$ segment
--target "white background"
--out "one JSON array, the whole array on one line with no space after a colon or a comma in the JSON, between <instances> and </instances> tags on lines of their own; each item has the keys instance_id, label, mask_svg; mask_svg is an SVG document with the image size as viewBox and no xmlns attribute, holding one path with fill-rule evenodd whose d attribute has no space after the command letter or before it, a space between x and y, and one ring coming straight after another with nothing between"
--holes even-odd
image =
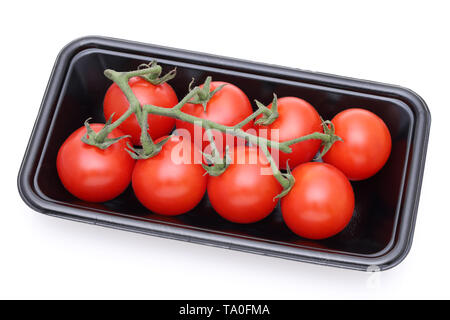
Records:
<instances>
[{"instance_id":1,"label":"white background","mask_svg":"<svg viewBox=\"0 0 450 320\"><path fill-rule=\"evenodd\" d=\"M179 1L77 1L66 2L30 1L8 1L3 3L0 15L1 44L0 57L1 114L0 219L0 298L224 298L275 298L450 298L449 256L450 212L448 203L449 191L450 84L450 25L448 1L350 1ZM20 199L16 185L17 174L55 58L62 47L74 38L96 34L287 66L402 85L419 93L429 105L433 119L427 160L413 246L408 256L399 266L375 276L365 273L283 260L125 232L53 218L34 212Z\"/></svg>"}]
</instances>

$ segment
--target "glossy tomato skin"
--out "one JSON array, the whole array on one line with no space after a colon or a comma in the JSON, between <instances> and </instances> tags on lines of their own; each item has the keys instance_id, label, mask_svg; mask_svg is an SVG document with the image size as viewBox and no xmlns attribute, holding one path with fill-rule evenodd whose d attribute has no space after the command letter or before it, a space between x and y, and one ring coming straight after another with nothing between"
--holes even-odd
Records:
<instances>
[{"instance_id":1,"label":"glossy tomato skin","mask_svg":"<svg viewBox=\"0 0 450 320\"><path fill-rule=\"evenodd\" d=\"M328 164L316 162L309 162L296 167L292 172L295 179L295 184L291 190L281 201L281 207L283 218L286 224L293 232L302 237L310 239L322 239L330 237L338 233L344 229L352 218L354 207L354 195L352 187L349 181L343 173L336 168Z\"/></svg>"},{"instance_id":2,"label":"glossy tomato skin","mask_svg":"<svg viewBox=\"0 0 450 320\"><path fill-rule=\"evenodd\" d=\"M141 105L150 104L162 107L168 108L172 107L178 103L176 93L168 83L164 83L159 85L154 85L143 79L138 77L134 77L129 80L129 84L133 92L141 104ZM103 108L105 119L109 119L113 114L113 122L128 110L129 104L127 99L118 86L115 83L110 86L105 95L103 104ZM149 133L153 139L168 135L175 125L175 119L163 116L150 114L152 115L148 115ZM130 135L134 145L141 145L140 141L141 129L136 117L133 113L119 127L124 133Z\"/></svg>"},{"instance_id":3,"label":"glossy tomato skin","mask_svg":"<svg viewBox=\"0 0 450 320\"><path fill-rule=\"evenodd\" d=\"M264 155L255 147L241 146L231 150L231 156L234 162L230 165L224 173L219 176L210 176L208 182L207 190L209 199L212 206L219 215L232 222L245 224L257 222L268 216L274 209L278 202L278 199L273 199L282 191L282 187L271 173L270 165ZM265 174L261 174L261 169L265 170ZM256 160L251 162L248 160Z\"/></svg>"},{"instance_id":4,"label":"glossy tomato skin","mask_svg":"<svg viewBox=\"0 0 450 320\"><path fill-rule=\"evenodd\" d=\"M217 81L211 82L211 91L224 84L223 88L214 94L207 104L206 109L200 104L194 104L188 103L183 106L181 110L186 113L203 119L207 119L223 125L232 126L237 124L253 113L250 101L243 91L233 84ZM203 139L205 130L194 125L177 119L176 124L176 129L185 129L190 135L193 142L204 150L209 144L208 138ZM231 148L237 145L237 141L236 137L224 134L214 130L213 133L216 138L216 144L219 150L225 150L225 145L229 145ZM245 131L253 127L253 120L241 129ZM226 142L228 138L229 143Z\"/></svg>"},{"instance_id":5,"label":"glossy tomato skin","mask_svg":"<svg viewBox=\"0 0 450 320\"><path fill-rule=\"evenodd\" d=\"M131 141L127 138L120 140L104 150L88 145L81 141L82 136L87 132L84 126L74 132L68 137L60 148L57 157L57 169L60 179L64 186L68 191L79 199L91 202L104 202L113 199L122 193L131 182L131 177L135 162L125 150L127 141ZM118 129L116 129L107 136L110 138L115 138L125 135ZM90 125L96 133L105 125L95 123Z\"/></svg>"},{"instance_id":6,"label":"glossy tomato skin","mask_svg":"<svg viewBox=\"0 0 450 320\"><path fill-rule=\"evenodd\" d=\"M132 178L132 185L136 196L141 203L152 212L163 215L172 216L182 214L191 210L200 202L206 191L207 177L205 171L201 165L201 155L197 161L194 153L200 154L200 150L193 145L191 141L179 136L172 136L163 146L161 151L155 156L151 158L137 161ZM184 162L179 158L179 154L183 156ZM164 138L156 139L156 143Z\"/></svg>"},{"instance_id":7,"label":"glossy tomato skin","mask_svg":"<svg viewBox=\"0 0 450 320\"><path fill-rule=\"evenodd\" d=\"M391 136L389 130L383 120L373 113L364 109L352 108L339 113L332 119L337 135L343 139L343 141L336 141L323 158L324 161L333 165L342 171L351 180L361 180L366 179L376 174L384 165L388 159L391 151Z\"/></svg>"},{"instance_id":8,"label":"glossy tomato skin","mask_svg":"<svg viewBox=\"0 0 450 320\"><path fill-rule=\"evenodd\" d=\"M267 137L268 139L282 142L290 140L316 132L323 132L320 116L313 106L304 100L294 97L283 97L278 99L278 110L279 116L271 125L255 125L259 136ZM286 169L286 164L288 160L291 168L305 162L312 161L319 149L322 140L312 139L297 143L291 146L292 153L285 153L275 149L271 151L275 158L274 152L278 152L279 165L281 169ZM272 109L272 103L267 107Z\"/></svg>"}]
</instances>

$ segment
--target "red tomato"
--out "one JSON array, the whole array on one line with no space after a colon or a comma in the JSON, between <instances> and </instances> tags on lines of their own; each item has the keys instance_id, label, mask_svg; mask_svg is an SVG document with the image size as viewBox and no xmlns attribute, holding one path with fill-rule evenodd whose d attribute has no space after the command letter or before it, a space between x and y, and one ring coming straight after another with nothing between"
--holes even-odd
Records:
<instances>
[{"instance_id":1,"label":"red tomato","mask_svg":"<svg viewBox=\"0 0 450 320\"><path fill-rule=\"evenodd\" d=\"M353 108L340 112L332 119L332 123L334 124L337 136L341 137L344 141L336 141L323 158L324 161L335 166L347 175L350 180L361 180L369 178L378 172L384 165L389 157L391 150L391 138L389 130L383 120L373 113L363 109Z\"/></svg>"},{"instance_id":2,"label":"red tomato","mask_svg":"<svg viewBox=\"0 0 450 320\"><path fill-rule=\"evenodd\" d=\"M255 125L260 136L268 137L268 139L282 142L286 141L316 132L323 132L320 116L313 106L304 100L294 97L283 97L278 100L278 110L279 116L271 125ZM321 140L307 140L291 145L292 153L287 153L281 152L277 149L271 149L272 156L276 151L279 156L279 167L286 170L286 164L288 160L291 167L295 167L299 164L306 162L311 161L316 154L320 147ZM272 109L272 103L267 107ZM267 134L265 134L264 128L267 130Z\"/></svg>"},{"instance_id":3,"label":"red tomato","mask_svg":"<svg viewBox=\"0 0 450 320\"><path fill-rule=\"evenodd\" d=\"M129 80L129 84L136 97L142 105L149 104L168 108L172 107L178 103L176 94L170 85L166 83L158 85L154 85L147 81L139 77L134 77ZM126 97L118 86L114 83L108 89L104 98L103 109L105 118L108 119L113 115L113 122L128 110L129 104ZM175 122L173 118L158 115L148 114L149 133L152 138L156 139L162 136L168 135L174 126ZM140 141L141 129L136 117L133 113L119 127L124 133L130 135L134 145L141 145Z\"/></svg>"},{"instance_id":4,"label":"red tomato","mask_svg":"<svg viewBox=\"0 0 450 320\"><path fill-rule=\"evenodd\" d=\"M219 176L209 176L207 189L210 202L215 211L224 218L232 222L239 223L251 223L259 221L269 215L274 209L279 199L274 199L282 190L281 185L271 173L270 165L264 155L255 147L240 146L231 151L232 162L224 173Z\"/></svg>"},{"instance_id":5,"label":"red tomato","mask_svg":"<svg viewBox=\"0 0 450 320\"><path fill-rule=\"evenodd\" d=\"M330 237L338 233L344 229L351 219L354 208L354 194L350 183L343 173L334 167L328 164L316 162L309 162L301 165L295 168L292 172L295 179L295 184L288 194L281 201L281 208L283 217L286 224L293 232L302 237L312 239L322 239Z\"/></svg>"},{"instance_id":6,"label":"red tomato","mask_svg":"<svg viewBox=\"0 0 450 320\"><path fill-rule=\"evenodd\" d=\"M203 119L207 119L223 125L232 126L237 124L253 113L250 101L243 91L236 86L227 82L211 81L210 91L214 90L221 85L226 84L223 88L214 94L207 104L205 112L203 105L199 104L194 104L188 103L183 106L181 110L186 113ZM199 128L192 124L177 119L176 124L177 129L186 129L197 146L201 146L203 151L209 144L208 139L203 139L205 130ZM237 145L237 139L230 135L223 134L217 131L213 130L213 134L215 137L217 147L220 151L225 150L225 145L229 145L231 148ZM253 126L253 120L242 128L243 131L247 130ZM230 143L225 143L227 138ZM202 133L200 135L194 133L196 132Z\"/></svg>"},{"instance_id":7,"label":"red tomato","mask_svg":"<svg viewBox=\"0 0 450 320\"><path fill-rule=\"evenodd\" d=\"M161 151L155 156L151 158L138 161L133 172L132 180L132 184L135 194L140 202L147 208L155 213L172 216L184 213L192 209L200 202L206 191L207 177L201 163L201 159L200 150L196 147L188 140L178 136L172 136L163 146ZM199 160L196 159L195 153L200 155ZM161 138L154 142L157 143L164 138Z\"/></svg>"},{"instance_id":8,"label":"red tomato","mask_svg":"<svg viewBox=\"0 0 450 320\"><path fill-rule=\"evenodd\" d=\"M61 181L66 189L72 194L80 199L91 202L102 202L110 200L118 196L126 189L130 182L135 160L131 158L125 150L128 138L121 139L106 149L102 150L96 147L85 144L81 139L86 133L86 127L83 126L71 134L66 140L60 148L57 157L57 170ZM124 135L119 129L115 129L108 136L108 138L116 138ZM96 133L103 128L104 124L95 123L90 126Z\"/></svg>"}]
</instances>

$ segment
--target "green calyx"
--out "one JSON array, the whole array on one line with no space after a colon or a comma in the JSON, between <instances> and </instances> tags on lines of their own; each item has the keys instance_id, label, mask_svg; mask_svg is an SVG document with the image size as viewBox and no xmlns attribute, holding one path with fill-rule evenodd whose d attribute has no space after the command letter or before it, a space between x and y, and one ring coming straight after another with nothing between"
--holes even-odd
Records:
<instances>
[{"instance_id":1,"label":"green calyx","mask_svg":"<svg viewBox=\"0 0 450 320\"><path fill-rule=\"evenodd\" d=\"M148 132L148 113L172 118L198 125L204 128L208 134L212 149L210 154L204 154L207 164L202 164L206 174L213 176L219 176L227 169L231 162L228 147L222 157L215 144L211 129L223 133L228 133L243 139L250 144L258 146L263 150L270 164L274 176L283 188L282 192L274 198L274 200L284 197L291 189L295 182L288 165L286 172L281 172L267 148L276 149L287 154L292 152L291 146L297 143L312 139L322 140L321 151L317 159L325 155L336 141L343 141L335 133L335 128L331 122L322 120L323 132L315 132L283 142L273 141L263 137L259 137L241 129L254 120L257 125L270 125L279 117L277 96L274 94L272 105L270 109L258 101L256 103L258 109L253 113L234 126L229 126L218 123L183 112L182 107L187 103L202 104L205 112L210 99L226 85L224 84L211 91L212 77L207 77L202 87L197 86L191 89L194 79L189 86L189 91L172 109L148 104L142 106L130 87L129 80L133 77L140 77L155 85L161 84L175 77L176 73L175 69L162 76L162 68L153 60L148 64L142 64L135 70L124 72L120 72L109 69L104 71L105 76L116 84L124 94L130 104L127 111L112 123L112 116L97 134L90 126L87 119L85 123L87 131L81 140L86 144L105 149L127 136L111 139L107 136L131 115L135 115L141 128L141 135L140 140L142 147L137 148L127 144L126 150L133 159L148 159L158 154L162 149L165 143L169 140L170 136L155 144Z\"/></svg>"},{"instance_id":2,"label":"green calyx","mask_svg":"<svg viewBox=\"0 0 450 320\"><path fill-rule=\"evenodd\" d=\"M146 148L135 148L128 143L127 142L128 149L125 149L133 159L139 160L142 159L146 159L151 158L155 156L161 151L163 146L171 137L172 136L168 136L168 137L153 145L150 149Z\"/></svg>"},{"instance_id":3,"label":"green calyx","mask_svg":"<svg viewBox=\"0 0 450 320\"><path fill-rule=\"evenodd\" d=\"M137 160L140 159L147 159L157 155L161 150L163 146L172 136L169 136L159 142L155 144L152 139L148 131L148 114L147 110L143 110L142 117L140 122L141 132L140 143L141 141L142 148L135 148L128 144L128 149L125 149L130 155L133 158Z\"/></svg>"},{"instance_id":4,"label":"green calyx","mask_svg":"<svg viewBox=\"0 0 450 320\"><path fill-rule=\"evenodd\" d=\"M276 94L273 94L272 108L270 109L268 108L260 102L256 100L255 99L256 106L257 104L258 109L262 110L262 117L254 122L257 125L264 125L266 126L272 124L279 116L278 109L278 105L277 98Z\"/></svg>"},{"instance_id":5,"label":"green calyx","mask_svg":"<svg viewBox=\"0 0 450 320\"><path fill-rule=\"evenodd\" d=\"M222 174L228 167L231 163L231 159L229 155L229 146L226 146L224 157L221 157L216 145L215 144L214 137L211 130L207 124L206 127L206 133L210 142L211 150L211 154L209 154L202 152L203 155L207 161L208 165L202 164L202 165L206 172L211 176L218 176Z\"/></svg>"},{"instance_id":6,"label":"green calyx","mask_svg":"<svg viewBox=\"0 0 450 320\"><path fill-rule=\"evenodd\" d=\"M213 149L211 154L202 153L206 160L208 164L209 165L202 164L203 167L207 173L211 176L219 176L226 171L226 170L231 163L231 159L229 155L229 147L227 146L226 148L225 155L222 159L218 153L218 151Z\"/></svg>"},{"instance_id":7,"label":"green calyx","mask_svg":"<svg viewBox=\"0 0 450 320\"><path fill-rule=\"evenodd\" d=\"M195 104L202 104L205 112L206 112L207 104L212 97L216 93L223 88L226 84L222 84L212 91L211 90L211 85L212 77L208 76L205 81L203 85L203 88L198 88L197 91L189 102ZM193 91L192 90L191 88L194 81L194 78L189 85L189 91Z\"/></svg>"},{"instance_id":8,"label":"green calyx","mask_svg":"<svg viewBox=\"0 0 450 320\"><path fill-rule=\"evenodd\" d=\"M321 145L322 150L319 155L315 158L315 160L319 160L320 159L329 151L333 144L337 141L342 141L344 140L335 134L335 129L334 124L330 121L328 120L324 121L321 117L323 130L324 133L327 137L327 139L323 139Z\"/></svg>"},{"instance_id":9,"label":"green calyx","mask_svg":"<svg viewBox=\"0 0 450 320\"><path fill-rule=\"evenodd\" d=\"M116 127L111 126L113 115L111 116L105 124L105 125L99 132L95 132L91 127L89 123L90 117L84 123L87 131L85 135L80 139L85 143L89 145L97 147L103 150L122 139L129 137L129 135L126 135L111 139L107 137L110 132Z\"/></svg>"},{"instance_id":10,"label":"green calyx","mask_svg":"<svg viewBox=\"0 0 450 320\"><path fill-rule=\"evenodd\" d=\"M278 179L283 188L283 191L275 197L274 196L274 200L276 199L280 199L287 195L295 184L295 179L291 173L291 171L288 162L286 164L286 168L287 172L286 173L282 173L280 172L282 179Z\"/></svg>"},{"instance_id":11,"label":"green calyx","mask_svg":"<svg viewBox=\"0 0 450 320\"><path fill-rule=\"evenodd\" d=\"M159 85L164 83L172 79L176 76L176 68L165 74L164 76L160 77L162 72L162 68L157 63L155 59L148 64L142 64L138 66L138 70L151 70L149 73L138 76L146 80L154 85Z\"/></svg>"},{"instance_id":12,"label":"green calyx","mask_svg":"<svg viewBox=\"0 0 450 320\"><path fill-rule=\"evenodd\" d=\"M290 167L288 162L286 163L287 171L286 173L282 173L279 169L275 161L270 153L266 144L260 144L260 148L265 155L271 167L273 176L275 177L282 187L283 189L281 193L274 197L274 201L285 196L292 188L295 182L295 180L291 173Z\"/></svg>"}]
</instances>

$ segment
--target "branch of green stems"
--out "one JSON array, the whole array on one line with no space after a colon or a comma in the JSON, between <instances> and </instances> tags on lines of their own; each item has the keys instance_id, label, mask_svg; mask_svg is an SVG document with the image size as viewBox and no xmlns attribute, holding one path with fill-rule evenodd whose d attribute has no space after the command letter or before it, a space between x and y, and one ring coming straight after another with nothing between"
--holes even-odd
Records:
<instances>
[{"instance_id":1,"label":"branch of green stems","mask_svg":"<svg viewBox=\"0 0 450 320\"><path fill-rule=\"evenodd\" d=\"M226 126L207 119L200 118L183 112L181 108L187 103L203 104L205 110L209 100L222 86L210 92L211 77L207 77L202 88L198 86L189 89L189 93L173 107L167 108L151 105L141 105L128 83L132 77L140 77L156 85L172 79L176 73L175 69L160 78L162 68L153 61L149 64L141 64L137 70L126 72L119 72L109 69L104 71L105 76L111 80L119 87L126 97L129 103L129 109L114 122L112 122L112 116L97 134L90 127L88 121L84 122L88 133L81 139L86 143L104 149L126 136L113 139L106 138L109 134L131 115L135 114L141 127L141 139L142 148L137 149L129 145L127 150L134 159L146 159L157 155L167 139L155 144L149 134L147 119L148 114L154 114L173 118L200 126L205 129L211 144L211 154L204 155L209 165L202 165L210 175L220 175L225 171L230 162L227 149L222 159L215 144L211 130L215 130L241 138L253 145L257 145L264 153L270 164L274 176L279 182L283 188L283 192L276 196L280 198L287 194L294 184L294 179L290 173L289 166L287 166L287 173L283 173L279 170L268 149L278 149L282 152L292 153L291 145L310 139L317 139L322 141L322 150L318 158L322 157L331 147L333 143L341 139L335 135L334 127L330 121L322 121L323 133L317 132L283 142L274 141L245 132L242 128L253 120L261 116L256 122L261 125L268 125L274 122L278 117L277 98L274 94L271 110L255 99L258 109L241 122L233 126Z\"/></svg>"}]
</instances>

